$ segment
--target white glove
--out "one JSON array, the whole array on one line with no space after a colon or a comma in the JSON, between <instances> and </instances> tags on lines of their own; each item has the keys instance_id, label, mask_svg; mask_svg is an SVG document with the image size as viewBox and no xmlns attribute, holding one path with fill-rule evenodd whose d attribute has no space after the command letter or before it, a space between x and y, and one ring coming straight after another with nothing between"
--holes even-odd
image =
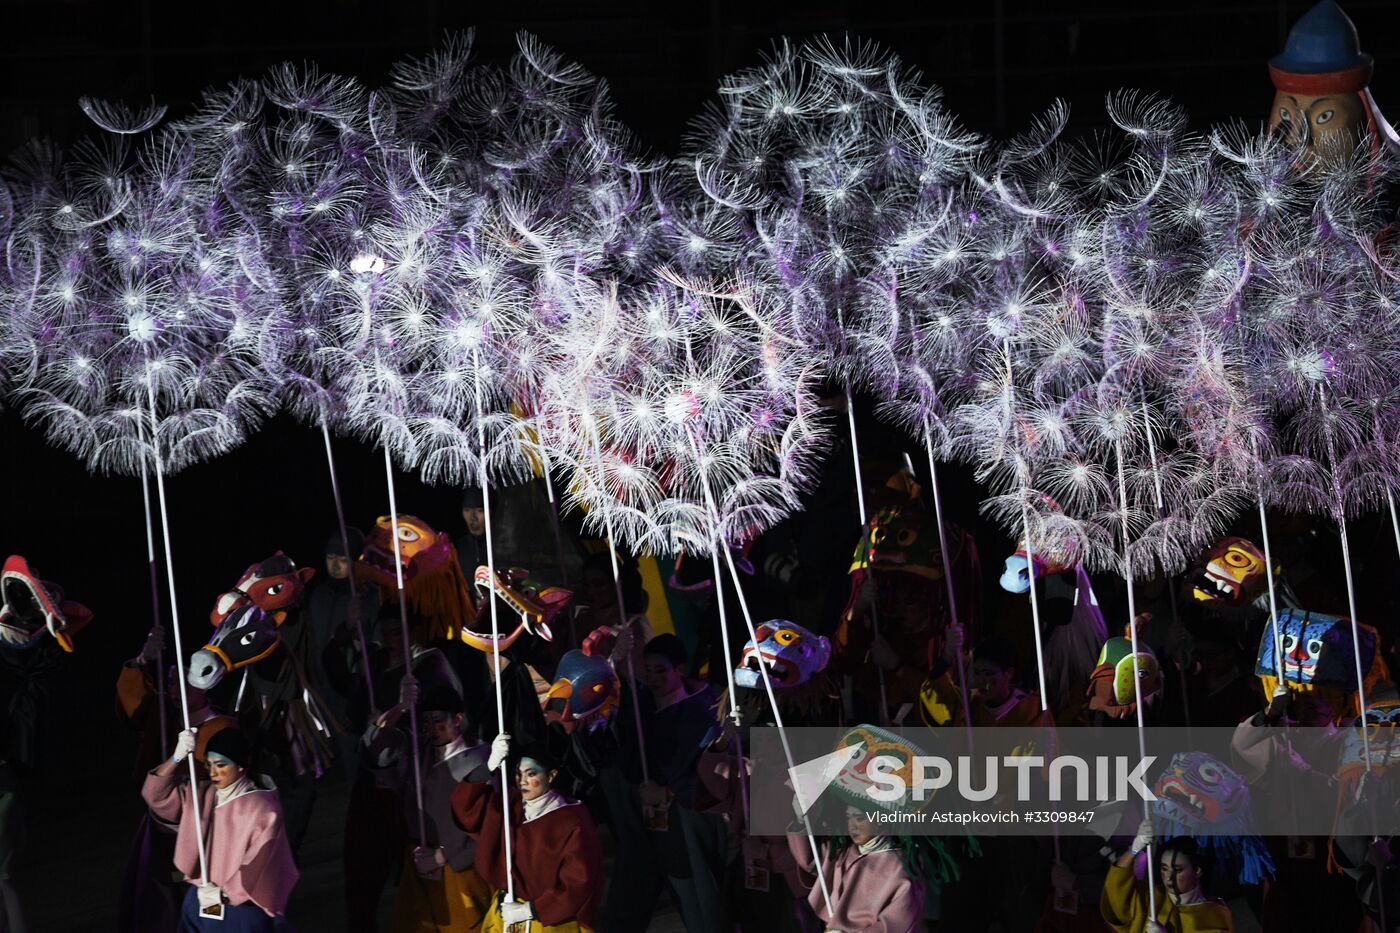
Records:
<instances>
[{"instance_id":1,"label":"white glove","mask_svg":"<svg viewBox=\"0 0 1400 933\"><path fill-rule=\"evenodd\" d=\"M415 706L418 701L420 693L416 679L410 673L402 679L400 687L400 704L405 707Z\"/></svg>"},{"instance_id":2,"label":"white glove","mask_svg":"<svg viewBox=\"0 0 1400 933\"><path fill-rule=\"evenodd\" d=\"M1144 933L1171 933L1168 929L1154 920L1147 920L1144 929Z\"/></svg>"},{"instance_id":3,"label":"white glove","mask_svg":"<svg viewBox=\"0 0 1400 933\"><path fill-rule=\"evenodd\" d=\"M510 735L502 733L497 735L491 746L491 750L488 760L488 771L495 772L510 755Z\"/></svg>"},{"instance_id":4,"label":"white glove","mask_svg":"<svg viewBox=\"0 0 1400 933\"><path fill-rule=\"evenodd\" d=\"M179 733L171 761L177 764L182 762L194 751L196 744L196 734L194 729L185 729Z\"/></svg>"},{"instance_id":5,"label":"white glove","mask_svg":"<svg viewBox=\"0 0 1400 933\"><path fill-rule=\"evenodd\" d=\"M501 914L504 925L508 927L535 919L531 906L529 902L503 901L501 905Z\"/></svg>"},{"instance_id":6,"label":"white glove","mask_svg":"<svg viewBox=\"0 0 1400 933\"><path fill-rule=\"evenodd\" d=\"M871 645L871 656L876 665L885 670L890 671L899 667L902 661L901 657L883 637L874 639Z\"/></svg>"},{"instance_id":7,"label":"white glove","mask_svg":"<svg viewBox=\"0 0 1400 933\"><path fill-rule=\"evenodd\" d=\"M1131 852L1135 855L1143 851L1151 845L1154 840L1154 834L1152 824L1150 819L1144 819L1141 823L1137 834L1131 846Z\"/></svg>"}]
</instances>

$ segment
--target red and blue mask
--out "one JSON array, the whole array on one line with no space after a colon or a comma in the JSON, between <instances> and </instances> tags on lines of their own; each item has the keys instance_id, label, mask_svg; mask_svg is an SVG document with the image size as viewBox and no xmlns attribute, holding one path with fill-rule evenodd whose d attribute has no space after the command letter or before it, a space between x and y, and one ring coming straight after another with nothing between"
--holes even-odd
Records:
<instances>
[{"instance_id":1,"label":"red and blue mask","mask_svg":"<svg viewBox=\"0 0 1400 933\"><path fill-rule=\"evenodd\" d=\"M546 721L560 725L567 734L579 731L588 734L605 727L610 723L618 707L620 689L618 677L607 657L603 655L591 655L582 650L574 649L564 654L557 667L555 679L545 696L544 709Z\"/></svg>"},{"instance_id":2,"label":"red and blue mask","mask_svg":"<svg viewBox=\"0 0 1400 933\"><path fill-rule=\"evenodd\" d=\"M787 620L777 619L762 623L755 629L756 639L750 639L746 644L735 672L735 685L753 689L762 689L763 684L761 678L765 677L775 689L790 688L805 683L826 668L831 656L831 645L826 637L816 635L803 627Z\"/></svg>"},{"instance_id":3,"label":"red and blue mask","mask_svg":"<svg viewBox=\"0 0 1400 933\"><path fill-rule=\"evenodd\" d=\"M1278 625L1284 682L1294 688L1326 687L1343 690L1354 690L1356 686L1356 667L1351 622L1343 617L1289 608L1278 614ZM1262 633L1255 672L1257 676L1274 678L1279 674L1273 624L1267 624ZM1361 669L1368 672L1376 659L1376 632L1367 626L1358 626L1358 635L1361 651Z\"/></svg>"}]
</instances>

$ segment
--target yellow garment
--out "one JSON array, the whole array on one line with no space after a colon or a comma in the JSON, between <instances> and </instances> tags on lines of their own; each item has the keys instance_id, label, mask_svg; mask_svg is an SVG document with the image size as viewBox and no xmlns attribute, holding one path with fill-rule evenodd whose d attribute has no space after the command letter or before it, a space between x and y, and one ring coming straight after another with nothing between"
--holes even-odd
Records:
<instances>
[{"instance_id":1,"label":"yellow garment","mask_svg":"<svg viewBox=\"0 0 1400 933\"><path fill-rule=\"evenodd\" d=\"M571 920L565 923L556 925L545 925L536 920L532 920L525 923L517 924L510 929L509 933L595 933L592 929L582 925L576 920ZM492 899L481 933L506 933L500 911L500 897Z\"/></svg>"},{"instance_id":2,"label":"yellow garment","mask_svg":"<svg viewBox=\"0 0 1400 933\"><path fill-rule=\"evenodd\" d=\"M411 849L405 853L403 872L399 884L391 929L393 933L473 933L482 929L482 921L494 895L491 888L470 866L458 873L446 865L441 880L424 879L416 873Z\"/></svg>"},{"instance_id":3,"label":"yellow garment","mask_svg":"<svg viewBox=\"0 0 1400 933\"><path fill-rule=\"evenodd\" d=\"M1116 933L1143 933L1149 913L1147 882L1139 882L1135 877L1132 868L1115 865L1109 867L1100 902L1101 916ZM1233 921L1228 907L1219 900L1207 900L1197 904L1177 907L1163 891L1159 889L1157 893L1157 922L1173 933L1234 933Z\"/></svg>"}]
</instances>

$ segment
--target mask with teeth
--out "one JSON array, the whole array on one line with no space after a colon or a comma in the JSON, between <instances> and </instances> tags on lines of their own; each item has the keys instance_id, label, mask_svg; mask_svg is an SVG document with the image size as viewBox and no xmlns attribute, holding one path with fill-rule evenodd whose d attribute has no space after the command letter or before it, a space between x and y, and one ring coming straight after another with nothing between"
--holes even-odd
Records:
<instances>
[{"instance_id":1,"label":"mask with teeth","mask_svg":"<svg viewBox=\"0 0 1400 933\"><path fill-rule=\"evenodd\" d=\"M1245 607L1260 596L1266 584L1266 562L1264 556L1252 542L1238 537L1225 537L1203 554L1187 577L1191 582L1191 597L1198 602L1219 607Z\"/></svg>"},{"instance_id":2,"label":"mask with teeth","mask_svg":"<svg viewBox=\"0 0 1400 933\"><path fill-rule=\"evenodd\" d=\"M839 771L829 785L834 795L844 803L868 810L878 809L887 812L914 812L923 808L927 801L916 801L913 796L915 759L926 753L906 737L873 725L861 724L848 730L837 742L837 751L857 744L861 748ZM887 801L872 797L869 791L878 785L869 772L870 766L880 757L892 758L898 763L893 767L881 767L881 773L899 775L905 782L906 792L897 800Z\"/></svg>"},{"instance_id":3,"label":"mask with teeth","mask_svg":"<svg viewBox=\"0 0 1400 933\"><path fill-rule=\"evenodd\" d=\"M1101 711L1116 719L1123 719L1136 713L1136 692L1133 685L1134 659L1131 640L1124 637L1113 637L1105 643L1100 653L1097 665L1091 675L1089 709ZM1161 694L1164 682L1161 670L1155 655L1140 641L1136 664L1140 692L1145 705L1150 706Z\"/></svg>"},{"instance_id":4,"label":"mask with teeth","mask_svg":"<svg viewBox=\"0 0 1400 933\"><path fill-rule=\"evenodd\" d=\"M766 676L774 689L789 688L803 684L825 669L831 657L831 646L829 640L787 620L776 619L765 622L756 628L757 641L751 639L746 644L734 676L736 685L753 689L763 689L760 677Z\"/></svg>"},{"instance_id":5,"label":"mask with teeth","mask_svg":"<svg viewBox=\"0 0 1400 933\"><path fill-rule=\"evenodd\" d=\"M1273 626L1267 623L1262 630L1255 672L1263 683L1266 695L1271 695L1278 682L1278 656L1281 649L1283 681L1290 690L1297 692L1321 691L1334 701L1333 708L1340 711L1349 705L1341 699L1356 693L1356 668L1363 670L1363 681L1368 694L1375 683L1388 677L1388 671L1378 649L1378 632L1370 626L1358 624L1355 631L1362 656L1357 663L1350 620L1338 616L1289 608L1278 614L1279 647L1275 647Z\"/></svg>"},{"instance_id":6,"label":"mask with teeth","mask_svg":"<svg viewBox=\"0 0 1400 933\"><path fill-rule=\"evenodd\" d=\"M1152 818L1158 839L1191 836L1202 851L1209 853L1218 869L1246 884L1257 884L1274 875L1274 865L1266 847L1252 826L1250 792L1246 781L1237 771L1215 757L1203 752L1184 752L1173 755L1170 763L1153 786Z\"/></svg>"},{"instance_id":7,"label":"mask with teeth","mask_svg":"<svg viewBox=\"0 0 1400 933\"><path fill-rule=\"evenodd\" d=\"M471 624L476 612L470 585L459 563L456 551L448 535L434 529L422 520L410 515L398 514L396 524L389 515L379 517L353 567L357 580L377 587L382 605L397 604L397 587L400 574L410 611L424 621L426 639L455 639Z\"/></svg>"},{"instance_id":8,"label":"mask with teeth","mask_svg":"<svg viewBox=\"0 0 1400 933\"><path fill-rule=\"evenodd\" d=\"M942 560L937 530L928 514L891 506L882 510L870 519L847 572L854 574L860 571L900 571L936 581L943 580ZM950 543L959 540L960 534L950 535Z\"/></svg>"},{"instance_id":9,"label":"mask with teeth","mask_svg":"<svg viewBox=\"0 0 1400 933\"><path fill-rule=\"evenodd\" d=\"M0 573L0 595L4 596L0 608L0 646L15 649L34 648L47 631L66 653L73 651L72 636L91 620L92 612L80 604L64 600L62 590L53 583L40 580L22 556L14 555L6 560Z\"/></svg>"}]
</instances>

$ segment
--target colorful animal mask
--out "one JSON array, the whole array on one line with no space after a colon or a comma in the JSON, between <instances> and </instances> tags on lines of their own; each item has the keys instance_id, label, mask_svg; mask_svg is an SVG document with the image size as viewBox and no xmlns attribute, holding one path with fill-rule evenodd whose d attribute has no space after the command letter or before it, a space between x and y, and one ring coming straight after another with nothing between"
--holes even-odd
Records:
<instances>
[{"instance_id":1,"label":"colorful animal mask","mask_svg":"<svg viewBox=\"0 0 1400 933\"><path fill-rule=\"evenodd\" d=\"M564 654L556 670L556 679L545 695L544 708L546 721L560 725L567 734L579 731L587 734L608 726L618 708L620 689L618 678L606 655L591 655L575 648Z\"/></svg>"},{"instance_id":2,"label":"colorful animal mask","mask_svg":"<svg viewBox=\"0 0 1400 933\"><path fill-rule=\"evenodd\" d=\"M842 767L830 784L831 789L844 803L866 810L913 812L923 807L928 801L917 801L913 798L914 778L914 759L924 753L918 746L897 734L873 725L861 724L850 729L837 741L835 751L859 744L862 748L849 763ZM897 774L905 780L906 793L896 801L882 801L870 796L868 791L880 788L868 773L869 765L879 756L890 756L902 764L896 769L882 769L887 773Z\"/></svg>"},{"instance_id":3,"label":"colorful animal mask","mask_svg":"<svg viewBox=\"0 0 1400 933\"><path fill-rule=\"evenodd\" d=\"M937 581L943 579L943 567L937 531L929 515L899 507L888 507L871 517L854 554L848 573L854 574L860 571L902 572Z\"/></svg>"},{"instance_id":4,"label":"colorful animal mask","mask_svg":"<svg viewBox=\"0 0 1400 933\"><path fill-rule=\"evenodd\" d=\"M1047 496L1040 496L1039 528L1033 533L1034 555L1034 578L1066 572L1077 565L1079 548L1068 532L1071 526L1064 523L1062 509L1056 501ZM1027 542L1023 536L1018 542L1016 551L1006 559L1003 572L999 582L1003 589L1012 593L1025 593L1029 591L1032 577L1031 557L1028 553Z\"/></svg>"},{"instance_id":5,"label":"colorful animal mask","mask_svg":"<svg viewBox=\"0 0 1400 933\"><path fill-rule=\"evenodd\" d=\"M4 597L0 609L0 646L16 649L34 648L43 634L47 631L65 652L73 652L72 635L91 622L92 612L80 604L64 600L62 590L54 584L39 580L22 556L12 555L6 560L0 573L0 596Z\"/></svg>"},{"instance_id":6,"label":"colorful animal mask","mask_svg":"<svg viewBox=\"0 0 1400 933\"><path fill-rule=\"evenodd\" d=\"M1390 696L1379 699L1368 698L1367 714L1364 718L1365 736L1363 741L1363 717L1356 717L1346 732L1338 765L1338 777L1345 782L1354 782L1366 770L1368 749L1371 768L1385 770L1400 764L1400 698Z\"/></svg>"},{"instance_id":7,"label":"colorful animal mask","mask_svg":"<svg viewBox=\"0 0 1400 933\"><path fill-rule=\"evenodd\" d=\"M448 535L436 531L420 519L410 515L398 515L399 554L396 561L393 526L389 516L379 517L354 568L358 579L379 587L381 604L397 600L397 572L402 569L405 595L413 613L424 621L426 639L454 639L473 621L475 611L470 584L460 567L455 549Z\"/></svg>"},{"instance_id":8,"label":"colorful animal mask","mask_svg":"<svg viewBox=\"0 0 1400 933\"><path fill-rule=\"evenodd\" d=\"M281 624L289 612L300 606L305 595L306 585L316 575L313 568L299 568L280 550L260 563L248 567L232 589L220 595L210 615L212 625L218 626L236 610L250 603L272 615L279 616L276 623Z\"/></svg>"},{"instance_id":9,"label":"colorful animal mask","mask_svg":"<svg viewBox=\"0 0 1400 933\"><path fill-rule=\"evenodd\" d=\"M1241 537L1225 537L1203 554L1188 576L1191 583L1191 595L1194 600L1213 606L1244 607L1256 600L1267 583L1265 557L1253 543Z\"/></svg>"},{"instance_id":10,"label":"colorful animal mask","mask_svg":"<svg viewBox=\"0 0 1400 933\"><path fill-rule=\"evenodd\" d=\"M361 577L385 587L397 587L397 567L401 566L403 578L406 585L437 570L452 559L452 545L448 536L433 529L425 522L411 515L398 515L398 548L396 557L392 516L380 516L365 543L363 552L355 568Z\"/></svg>"},{"instance_id":11,"label":"colorful animal mask","mask_svg":"<svg viewBox=\"0 0 1400 933\"><path fill-rule=\"evenodd\" d=\"M1245 831L1250 799L1247 783L1234 769L1208 754L1200 752L1175 753L1169 765L1154 785L1153 792L1158 799L1152 804L1156 815L1172 822L1190 835Z\"/></svg>"},{"instance_id":12,"label":"colorful animal mask","mask_svg":"<svg viewBox=\"0 0 1400 933\"><path fill-rule=\"evenodd\" d=\"M488 566L477 567L474 580L480 606L474 628L463 628L461 638L466 644L485 652L508 649L526 632L550 642L553 636L549 623L573 598L573 592L560 587L548 586L528 578L528 571L518 568L497 571L493 577ZM502 630L497 640L489 632L490 600L493 594L502 602L507 610L516 617L515 627L509 632ZM484 622L488 631L481 632Z\"/></svg>"},{"instance_id":13,"label":"colorful animal mask","mask_svg":"<svg viewBox=\"0 0 1400 933\"><path fill-rule=\"evenodd\" d=\"M209 642L191 657L187 677L188 684L202 690L210 690L229 673L256 663L270 656L281 645L280 622L277 613L266 613L250 600L236 609L219 624Z\"/></svg>"},{"instance_id":14,"label":"colorful animal mask","mask_svg":"<svg viewBox=\"0 0 1400 933\"><path fill-rule=\"evenodd\" d=\"M1224 870L1246 885L1259 883L1273 876L1274 866L1264 842L1253 832L1250 791L1245 779L1231 767L1208 754L1200 752L1176 753L1153 787L1153 793L1157 798L1151 805L1157 836L1162 839L1191 836L1201 849L1211 853Z\"/></svg>"},{"instance_id":15,"label":"colorful animal mask","mask_svg":"<svg viewBox=\"0 0 1400 933\"><path fill-rule=\"evenodd\" d=\"M1134 661L1131 639L1123 637L1114 637L1105 642L1091 676L1089 709L1096 711L1102 711L1115 718L1123 718L1136 713L1136 694L1133 681ZM1162 672L1155 655L1140 642L1137 657L1137 669L1140 692L1144 703L1150 705L1161 693L1164 683Z\"/></svg>"},{"instance_id":16,"label":"colorful animal mask","mask_svg":"<svg viewBox=\"0 0 1400 933\"><path fill-rule=\"evenodd\" d=\"M1356 689L1356 664L1350 620L1333 615L1290 609L1279 613L1278 628L1281 643L1283 680L1290 689L1301 690L1324 688L1352 692ZM1262 633L1255 672L1265 683L1267 696L1277 684L1278 666L1272 624L1266 624ZM1361 624L1357 629L1361 652L1360 667L1367 681L1379 678L1383 665L1377 653L1378 638L1375 629Z\"/></svg>"},{"instance_id":17,"label":"colorful animal mask","mask_svg":"<svg viewBox=\"0 0 1400 933\"><path fill-rule=\"evenodd\" d=\"M751 638L746 644L738 667L735 672L735 682L738 686L755 689L762 689L761 677L766 676L774 688L790 688L804 683L826 668L831 656L831 646L829 640L787 620L778 619L765 622L756 627L757 643Z\"/></svg>"}]
</instances>

